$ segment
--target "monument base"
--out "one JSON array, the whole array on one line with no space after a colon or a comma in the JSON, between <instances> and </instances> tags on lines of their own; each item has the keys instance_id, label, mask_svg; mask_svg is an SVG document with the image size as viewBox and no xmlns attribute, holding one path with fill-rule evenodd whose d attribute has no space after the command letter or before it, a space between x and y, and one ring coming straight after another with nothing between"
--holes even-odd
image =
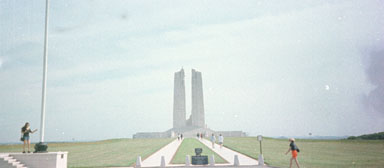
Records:
<instances>
[{"instance_id":1,"label":"monument base","mask_svg":"<svg viewBox=\"0 0 384 168\"><path fill-rule=\"evenodd\" d=\"M208 128L189 127L187 126L188 127L174 128L170 129L164 132L139 132L133 135L133 138L174 138L179 134L183 134L183 137L189 137L187 138L196 137L197 133L201 134L205 137L210 137L212 133L216 135L217 137L220 133L221 134L225 137L246 137L245 133L241 131L215 131Z\"/></svg>"},{"instance_id":2,"label":"monument base","mask_svg":"<svg viewBox=\"0 0 384 168\"><path fill-rule=\"evenodd\" d=\"M13 153L9 155L26 166L24 167L33 168L67 168L67 158L68 152L47 152L45 153L33 153L29 154L17 153Z\"/></svg>"}]
</instances>

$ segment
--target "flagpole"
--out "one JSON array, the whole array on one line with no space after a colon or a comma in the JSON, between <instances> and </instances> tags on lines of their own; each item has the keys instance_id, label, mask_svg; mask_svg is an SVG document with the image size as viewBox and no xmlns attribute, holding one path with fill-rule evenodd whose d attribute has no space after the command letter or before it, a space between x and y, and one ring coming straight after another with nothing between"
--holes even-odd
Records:
<instances>
[{"instance_id":1,"label":"flagpole","mask_svg":"<svg viewBox=\"0 0 384 168\"><path fill-rule=\"evenodd\" d=\"M41 112L40 134L40 141L39 143L35 145L35 152L47 152L47 147L48 149L47 143L44 143L45 124L45 120L46 100L46 95L47 75L47 71L48 51L48 24L49 4L49 0L46 0L45 17L45 30L44 47L43 74L42 93Z\"/></svg>"}]
</instances>

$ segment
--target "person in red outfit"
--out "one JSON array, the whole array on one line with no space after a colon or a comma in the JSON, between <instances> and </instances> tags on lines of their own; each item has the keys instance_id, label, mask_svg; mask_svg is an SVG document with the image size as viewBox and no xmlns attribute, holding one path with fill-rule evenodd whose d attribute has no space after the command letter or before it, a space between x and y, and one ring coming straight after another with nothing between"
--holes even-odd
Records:
<instances>
[{"instance_id":1,"label":"person in red outfit","mask_svg":"<svg viewBox=\"0 0 384 168\"><path fill-rule=\"evenodd\" d=\"M300 168L300 167L299 163L297 159L298 153L300 151L296 144L295 143L294 144L295 140L294 138L290 138L289 140L290 142L290 146L287 152L285 154L287 155L291 150L292 156L290 160L290 168L292 168L292 161L295 160L297 167Z\"/></svg>"}]
</instances>

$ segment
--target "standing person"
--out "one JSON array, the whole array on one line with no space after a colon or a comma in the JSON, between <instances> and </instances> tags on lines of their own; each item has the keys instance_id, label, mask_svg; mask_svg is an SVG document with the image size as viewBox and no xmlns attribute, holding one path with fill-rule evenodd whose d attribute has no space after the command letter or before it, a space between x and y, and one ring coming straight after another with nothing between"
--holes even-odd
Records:
<instances>
[{"instance_id":1,"label":"standing person","mask_svg":"<svg viewBox=\"0 0 384 168\"><path fill-rule=\"evenodd\" d=\"M180 134L178 134L177 137L178 141L180 141Z\"/></svg>"},{"instance_id":2,"label":"standing person","mask_svg":"<svg viewBox=\"0 0 384 168\"><path fill-rule=\"evenodd\" d=\"M218 141L219 143L221 149L223 146L224 137L223 137L221 133L218 138Z\"/></svg>"},{"instance_id":3,"label":"standing person","mask_svg":"<svg viewBox=\"0 0 384 168\"><path fill-rule=\"evenodd\" d=\"M197 133L197 139L200 139L200 133Z\"/></svg>"},{"instance_id":4,"label":"standing person","mask_svg":"<svg viewBox=\"0 0 384 168\"><path fill-rule=\"evenodd\" d=\"M31 132L30 125L27 121L23 127L22 127L21 131L22 135L22 139L24 143L23 149L23 153L27 153L25 151L25 147L27 143L28 145L28 153L30 153L30 138L29 133L33 133L37 131L37 129L36 129L32 131Z\"/></svg>"},{"instance_id":5,"label":"standing person","mask_svg":"<svg viewBox=\"0 0 384 168\"><path fill-rule=\"evenodd\" d=\"M180 139L183 140L183 134L180 134Z\"/></svg>"},{"instance_id":6,"label":"standing person","mask_svg":"<svg viewBox=\"0 0 384 168\"><path fill-rule=\"evenodd\" d=\"M216 139L214 134L212 134L211 139L212 144L212 148L215 148L215 143Z\"/></svg>"},{"instance_id":7,"label":"standing person","mask_svg":"<svg viewBox=\"0 0 384 168\"><path fill-rule=\"evenodd\" d=\"M295 160L297 167L300 168L299 161L298 163L297 156L299 151L300 151L296 144L295 143L294 144L295 140L294 138L290 138L289 140L290 142L290 146L287 152L285 154L287 155L291 150L292 156L290 160L290 168L292 168L292 161Z\"/></svg>"},{"instance_id":8,"label":"standing person","mask_svg":"<svg viewBox=\"0 0 384 168\"><path fill-rule=\"evenodd\" d=\"M200 133L200 139L203 139L203 135L204 134Z\"/></svg>"}]
</instances>

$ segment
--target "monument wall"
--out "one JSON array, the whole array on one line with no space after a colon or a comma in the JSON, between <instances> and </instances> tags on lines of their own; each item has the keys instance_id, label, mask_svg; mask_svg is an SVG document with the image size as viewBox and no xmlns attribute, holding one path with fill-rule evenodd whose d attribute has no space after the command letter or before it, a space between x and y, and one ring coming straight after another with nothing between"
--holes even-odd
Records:
<instances>
[{"instance_id":1,"label":"monument wall","mask_svg":"<svg viewBox=\"0 0 384 168\"><path fill-rule=\"evenodd\" d=\"M139 132L135 134L134 133L133 138L143 138L141 139L150 138L169 138L173 137L171 132Z\"/></svg>"},{"instance_id":2,"label":"monument wall","mask_svg":"<svg viewBox=\"0 0 384 168\"><path fill-rule=\"evenodd\" d=\"M242 131L216 131L215 134L217 137L220 133L221 134L225 137L243 137L247 136L246 133L245 133Z\"/></svg>"}]
</instances>

